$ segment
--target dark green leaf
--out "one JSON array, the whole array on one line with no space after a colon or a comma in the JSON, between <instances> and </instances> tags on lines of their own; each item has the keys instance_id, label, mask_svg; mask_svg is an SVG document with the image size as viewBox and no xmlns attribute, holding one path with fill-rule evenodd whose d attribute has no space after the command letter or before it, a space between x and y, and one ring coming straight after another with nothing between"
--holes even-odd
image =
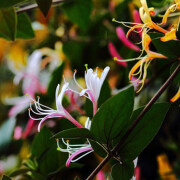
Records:
<instances>
[{"instance_id":1,"label":"dark green leaf","mask_svg":"<svg viewBox=\"0 0 180 180\"><path fill-rule=\"evenodd\" d=\"M48 13L52 3L52 0L36 0L36 1L38 5L38 6L44 15L45 16L47 16Z\"/></svg>"},{"instance_id":2,"label":"dark green leaf","mask_svg":"<svg viewBox=\"0 0 180 180\"><path fill-rule=\"evenodd\" d=\"M160 128L163 121L169 108L169 104L167 103L156 103L158 104L154 104L151 108L143 117L133 130L132 132L121 146L120 152L120 156L122 161L131 161L135 159L142 151L152 140L157 133ZM141 108L139 109L134 111L134 112L131 118L130 122L134 122L137 117L141 111L143 109Z\"/></svg>"},{"instance_id":3,"label":"dark green leaf","mask_svg":"<svg viewBox=\"0 0 180 180\"><path fill-rule=\"evenodd\" d=\"M87 98L84 106L85 111L87 116L91 119L93 116L93 105L91 101Z\"/></svg>"},{"instance_id":4,"label":"dark green leaf","mask_svg":"<svg viewBox=\"0 0 180 180\"><path fill-rule=\"evenodd\" d=\"M11 178L7 177L9 176L3 175L2 180L11 180Z\"/></svg>"},{"instance_id":5,"label":"dark green leaf","mask_svg":"<svg viewBox=\"0 0 180 180\"><path fill-rule=\"evenodd\" d=\"M5 148L6 148L6 146L10 143L13 133L16 122L16 120L13 116L12 118L10 118L4 122L0 128L0 144L1 150Z\"/></svg>"},{"instance_id":6,"label":"dark green leaf","mask_svg":"<svg viewBox=\"0 0 180 180\"><path fill-rule=\"evenodd\" d=\"M25 1L28 1L26 0L0 0L0 8L7 8L21 3Z\"/></svg>"},{"instance_id":7,"label":"dark green leaf","mask_svg":"<svg viewBox=\"0 0 180 180\"><path fill-rule=\"evenodd\" d=\"M20 169L13 171L10 175L10 177L13 177L24 174L32 170L28 168L22 168L24 169Z\"/></svg>"},{"instance_id":8,"label":"dark green leaf","mask_svg":"<svg viewBox=\"0 0 180 180\"><path fill-rule=\"evenodd\" d=\"M93 5L92 0L76 0L74 1L69 3L65 3L62 7L62 9L65 14L71 21L75 23L80 27L83 29L86 29L88 26L90 21L90 17L92 10Z\"/></svg>"},{"instance_id":9,"label":"dark green leaf","mask_svg":"<svg viewBox=\"0 0 180 180\"><path fill-rule=\"evenodd\" d=\"M104 157L108 154L107 153L106 150L101 146L103 145L97 144L99 143L93 140L90 140L91 145L94 150L99 156Z\"/></svg>"},{"instance_id":10,"label":"dark green leaf","mask_svg":"<svg viewBox=\"0 0 180 180\"><path fill-rule=\"evenodd\" d=\"M152 33L150 34L152 41L153 45L155 46L158 52L159 53L160 53L170 58L175 58L180 57L180 50L179 52L180 46L180 42L178 41L173 40L165 42L163 42L160 40L160 36L161 37L165 35L158 33Z\"/></svg>"},{"instance_id":11,"label":"dark green leaf","mask_svg":"<svg viewBox=\"0 0 180 180\"><path fill-rule=\"evenodd\" d=\"M94 139L94 138L89 130L85 128L71 128L73 129L69 129L61 131L51 137L54 138L65 138L72 139L81 138L85 138Z\"/></svg>"},{"instance_id":12,"label":"dark green leaf","mask_svg":"<svg viewBox=\"0 0 180 180\"><path fill-rule=\"evenodd\" d=\"M21 13L23 14L18 14L17 31L16 38L29 39L34 38L35 36L35 34L32 28L30 19L29 18L25 13Z\"/></svg>"},{"instance_id":13,"label":"dark green leaf","mask_svg":"<svg viewBox=\"0 0 180 180\"><path fill-rule=\"evenodd\" d=\"M56 88L59 83L61 83L63 73L64 67L64 63L62 64L54 70L54 71L51 76L51 78L48 85L47 95L51 100L53 102L55 98L55 94Z\"/></svg>"},{"instance_id":14,"label":"dark green leaf","mask_svg":"<svg viewBox=\"0 0 180 180\"><path fill-rule=\"evenodd\" d=\"M36 156L38 158L53 145L54 141L55 140L50 139L50 138L52 135L50 131L45 127L43 127L40 132L36 135L32 143L32 155Z\"/></svg>"},{"instance_id":15,"label":"dark green leaf","mask_svg":"<svg viewBox=\"0 0 180 180\"><path fill-rule=\"evenodd\" d=\"M134 90L132 86L123 90L105 102L100 108L94 117L92 121L91 131L100 143L101 142L109 144L111 140L117 136L126 125L130 117L133 110L134 100Z\"/></svg>"},{"instance_id":16,"label":"dark green leaf","mask_svg":"<svg viewBox=\"0 0 180 180\"><path fill-rule=\"evenodd\" d=\"M105 80L101 89L100 94L98 101L98 107L100 107L105 101L111 97L111 90L109 84L107 80Z\"/></svg>"},{"instance_id":17,"label":"dark green leaf","mask_svg":"<svg viewBox=\"0 0 180 180\"><path fill-rule=\"evenodd\" d=\"M113 180L131 180L132 177L134 173L134 166L133 162L132 162L125 164L126 163L119 164L121 163L116 164L112 167L112 171L111 174L113 178Z\"/></svg>"},{"instance_id":18,"label":"dark green leaf","mask_svg":"<svg viewBox=\"0 0 180 180\"><path fill-rule=\"evenodd\" d=\"M2 37L8 40L15 40L16 33L17 21L17 17L15 11L15 9L14 8L10 8L8 9L1 9L0 12L0 37Z\"/></svg>"}]
</instances>

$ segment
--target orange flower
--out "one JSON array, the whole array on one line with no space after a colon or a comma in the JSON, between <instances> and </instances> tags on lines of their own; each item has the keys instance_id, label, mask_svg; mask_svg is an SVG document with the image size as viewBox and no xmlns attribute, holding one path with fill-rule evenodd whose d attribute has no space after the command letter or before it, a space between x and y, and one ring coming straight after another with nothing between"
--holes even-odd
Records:
<instances>
[{"instance_id":1,"label":"orange flower","mask_svg":"<svg viewBox=\"0 0 180 180\"><path fill-rule=\"evenodd\" d=\"M180 97L180 86L179 89L175 95L176 96L172 97L170 101L173 102L177 101Z\"/></svg>"}]
</instances>

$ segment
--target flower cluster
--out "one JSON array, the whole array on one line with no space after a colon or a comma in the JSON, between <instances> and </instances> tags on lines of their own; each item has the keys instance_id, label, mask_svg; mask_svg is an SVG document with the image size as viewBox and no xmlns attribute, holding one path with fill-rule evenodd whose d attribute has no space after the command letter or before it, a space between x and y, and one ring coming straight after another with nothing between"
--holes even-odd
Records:
<instances>
[{"instance_id":1,"label":"flower cluster","mask_svg":"<svg viewBox=\"0 0 180 180\"><path fill-rule=\"evenodd\" d=\"M93 114L95 115L98 109L98 100L102 86L107 75L110 69L109 67L106 67L99 77L98 75L97 68L95 72L91 69L87 69L85 73L85 78L86 86L85 90L77 81L75 76L77 72L77 71L74 72L74 76L73 76L75 84L82 90L79 92L74 90L69 87L69 83L65 81L65 82L60 91L60 86L58 83L55 94L56 104L56 109L53 109L40 103L40 97L37 97L37 100L30 98L31 100L29 111L29 115L31 119L40 121L39 125L38 126L38 131L40 131L42 125L47 119L54 118L65 118L75 125L75 126L79 128L83 128L83 127L78 121L74 119L68 111L64 108L62 104L63 98L66 92L70 92L78 94L79 96L83 96L87 98L92 102L93 106ZM57 139L57 142L58 150L63 152L67 152L69 153L69 157L67 161L66 166L69 166L70 162L74 162L78 160L88 154L92 152L93 152L93 150L87 138L87 143L83 144L74 144L72 146L69 142L62 139L62 143L66 146L66 149L61 148L59 139ZM85 128L90 129L91 125L91 121L88 117L85 124ZM81 154L82 154L79 158L75 158ZM32 114L36 115L36 117L33 117Z\"/></svg>"}]
</instances>

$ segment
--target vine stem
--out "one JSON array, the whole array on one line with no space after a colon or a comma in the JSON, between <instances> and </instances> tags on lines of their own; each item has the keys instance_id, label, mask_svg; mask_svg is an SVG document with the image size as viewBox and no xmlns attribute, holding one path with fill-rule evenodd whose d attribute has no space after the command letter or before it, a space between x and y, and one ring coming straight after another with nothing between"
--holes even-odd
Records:
<instances>
[{"instance_id":1,"label":"vine stem","mask_svg":"<svg viewBox=\"0 0 180 180\"><path fill-rule=\"evenodd\" d=\"M120 147L120 146L130 134L135 127L145 114L152 106L162 94L170 84L176 76L180 71L180 63L171 75L162 86L158 91L148 103L141 112L131 127L122 138L120 142L113 148L112 153L107 155L105 158L96 168L90 175L86 180L92 180L97 174L104 166L112 157L112 155L118 151Z\"/></svg>"},{"instance_id":2,"label":"vine stem","mask_svg":"<svg viewBox=\"0 0 180 180\"><path fill-rule=\"evenodd\" d=\"M38 7L38 5L36 4L31 4L33 5L29 5L22 8L16 10L16 13L21 13L34 9ZM69 0L53 0L52 3L52 5L54 5L68 1L69 3Z\"/></svg>"}]
</instances>

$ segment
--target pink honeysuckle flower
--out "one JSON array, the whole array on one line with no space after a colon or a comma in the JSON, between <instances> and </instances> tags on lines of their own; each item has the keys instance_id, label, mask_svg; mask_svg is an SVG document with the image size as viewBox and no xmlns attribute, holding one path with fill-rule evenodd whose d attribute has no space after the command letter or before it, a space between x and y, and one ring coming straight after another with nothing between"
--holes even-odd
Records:
<instances>
[{"instance_id":1,"label":"pink honeysuckle flower","mask_svg":"<svg viewBox=\"0 0 180 180\"><path fill-rule=\"evenodd\" d=\"M66 110L62 105L63 96L64 96L66 90L68 90L69 83L65 83L63 86L61 91L59 95L58 95L60 87L60 85L57 86L55 95L56 99L56 107L57 109L55 110L47 106L40 104L39 101L39 96L37 101L33 99L32 99L34 103L36 111L33 110L32 105L30 102L29 114L30 118L36 120L40 120L40 122L38 126L38 131L40 131L41 126L43 122L50 118L61 118L63 117L67 119L73 123L73 124L79 128L80 128L84 127L72 117ZM31 116L31 112L35 114L43 117L38 118L34 118Z\"/></svg>"},{"instance_id":2,"label":"pink honeysuckle flower","mask_svg":"<svg viewBox=\"0 0 180 180\"><path fill-rule=\"evenodd\" d=\"M19 126L17 126L14 131L14 138L15 140L19 140L22 136L22 128Z\"/></svg>"},{"instance_id":3,"label":"pink honeysuckle flower","mask_svg":"<svg viewBox=\"0 0 180 180\"><path fill-rule=\"evenodd\" d=\"M28 121L25 129L22 136L23 138L27 138L31 132L32 128L34 127L35 121L32 119L30 117Z\"/></svg>"},{"instance_id":4,"label":"pink honeysuckle flower","mask_svg":"<svg viewBox=\"0 0 180 180\"><path fill-rule=\"evenodd\" d=\"M140 167L138 165L135 169L135 174L136 180L140 180Z\"/></svg>"},{"instance_id":5,"label":"pink honeysuckle flower","mask_svg":"<svg viewBox=\"0 0 180 180\"><path fill-rule=\"evenodd\" d=\"M123 60L123 59L117 51L116 48L112 42L109 42L108 45L109 52L112 57L115 58L122 60ZM127 65L127 63L122 61L121 62L117 61L118 64L124 67L128 66Z\"/></svg>"},{"instance_id":6,"label":"pink honeysuckle flower","mask_svg":"<svg viewBox=\"0 0 180 180\"><path fill-rule=\"evenodd\" d=\"M133 15L134 23L142 24L140 23L142 23L138 10L134 10ZM137 29L139 32L140 37L142 38L142 32L141 28L137 28Z\"/></svg>"},{"instance_id":7,"label":"pink honeysuckle flower","mask_svg":"<svg viewBox=\"0 0 180 180\"><path fill-rule=\"evenodd\" d=\"M14 83L17 84L19 84L21 79L23 78L22 87L22 91L23 89L24 96L20 97L8 98L5 99L5 103L11 105L15 105L10 109L9 114L10 117L15 116L23 111L27 109L31 100L26 96L27 92L33 99L35 97L35 93L38 92L45 93L46 91L46 90L41 84L39 78L40 69L41 63L42 53L38 50L37 50L32 53L32 54L28 59L28 63L26 69L25 68L24 72L16 72L15 70L16 75L14 79Z\"/></svg>"},{"instance_id":8,"label":"pink honeysuckle flower","mask_svg":"<svg viewBox=\"0 0 180 180\"><path fill-rule=\"evenodd\" d=\"M117 27L116 29L116 33L119 39L122 41L124 45L131 49L135 50L136 51L140 51L140 48L132 43L132 42L127 39L123 29L121 27Z\"/></svg>"},{"instance_id":9,"label":"pink honeysuckle flower","mask_svg":"<svg viewBox=\"0 0 180 180\"><path fill-rule=\"evenodd\" d=\"M131 80L133 87L134 85L134 90L137 91L139 86L140 80L133 76L132 76Z\"/></svg>"},{"instance_id":10,"label":"pink honeysuckle flower","mask_svg":"<svg viewBox=\"0 0 180 180\"><path fill-rule=\"evenodd\" d=\"M100 94L101 88L108 73L110 69L111 68L107 66L101 74L100 78L99 76L98 78L98 74L97 69L94 73L92 69L87 69L87 72L86 70L85 75L86 89L83 89L78 83L76 80L75 76L77 71L75 69L74 76L74 80L77 85L80 89L82 89L80 93L79 92L80 96L84 96L88 98L92 101L93 105L93 115L94 113L94 116L97 111L97 107L98 99ZM74 90L69 89L72 91ZM86 93L87 95L87 96L85 95ZM77 91L76 93L78 93Z\"/></svg>"},{"instance_id":11,"label":"pink honeysuckle flower","mask_svg":"<svg viewBox=\"0 0 180 180\"><path fill-rule=\"evenodd\" d=\"M62 137L62 142L66 147L66 149L61 148L60 146L59 139L56 139L57 143L58 150L62 152L66 152L69 153L69 158L67 160L66 165L68 168L71 162L75 162L84 157L90 153L94 151L92 148L90 143L88 139L87 138L87 143L85 144L70 144L68 139L65 143L65 141ZM90 129L91 125L91 122L89 118L88 117L85 124L85 128Z\"/></svg>"},{"instance_id":12,"label":"pink honeysuckle flower","mask_svg":"<svg viewBox=\"0 0 180 180\"><path fill-rule=\"evenodd\" d=\"M106 180L102 170L101 171L100 170L96 176L96 180Z\"/></svg>"},{"instance_id":13,"label":"pink honeysuckle flower","mask_svg":"<svg viewBox=\"0 0 180 180\"><path fill-rule=\"evenodd\" d=\"M137 167L138 157L133 161L134 165L134 169L135 168ZM131 180L137 180L139 179L136 179L136 176L133 176ZM135 175L136 175L136 174L135 173Z\"/></svg>"}]
</instances>

